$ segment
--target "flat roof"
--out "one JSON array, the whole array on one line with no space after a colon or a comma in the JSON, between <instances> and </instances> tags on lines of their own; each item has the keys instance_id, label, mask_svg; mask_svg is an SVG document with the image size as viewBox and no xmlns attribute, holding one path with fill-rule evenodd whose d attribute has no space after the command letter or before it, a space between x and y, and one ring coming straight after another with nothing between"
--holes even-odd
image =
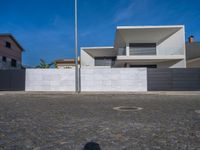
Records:
<instances>
[{"instance_id":1,"label":"flat roof","mask_svg":"<svg viewBox=\"0 0 200 150\"><path fill-rule=\"evenodd\" d=\"M121 47L125 47L126 45L126 43L155 43L159 44L163 41L177 32L182 29L184 29L184 25L176 25L172 26L118 26L116 31L115 38L115 48Z\"/></svg>"},{"instance_id":2,"label":"flat roof","mask_svg":"<svg viewBox=\"0 0 200 150\"><path fill-rule=\"evenodd\" d=\"M145 29L160 28L184 28L184 25L167 25L165 26L117 26L117 29Z\"/></svg>"},{"instance_id":3,"label":"flat roof","mask_svg":"<svg viewBox=\"0 0 200 150\"><path fill-rule=\"evenodd\" d=\"M115 47L111 46L102 46L98 47L81 47L81 50L93 50L96 49L94 50L101 49L113 49Z\"/></svg>"},{"instance_id":4,"label":"flat roof","mask_svg":"<svg viewBox=\"0 0 200 150\"><path fill-rule=\"evenodd\" d=\"M114 46L108 46L90 47L81 47L81 50L87 51L104 50L114 49L120 47L125 47L126 45L126 43L149 43L156 43L158 44L166 39L180 30L185 28L185 26L183 25L165 25L167 26L161 25L163 26L117 26L116 28L116 32L115 37Z\"/></svg>"},{"instance_id":5,"label":"flat roof","mask_svg":"<svg viewBox=\"0 0 200 150\"><path fill-rule=\"evenodd\" d=\"M103 47L83 47L80 49L84 51L93 57L97 57L110 56L116 56L116 52L114 48L115 47L110 46L107 46Z\"/></svg>"}]
</instances>

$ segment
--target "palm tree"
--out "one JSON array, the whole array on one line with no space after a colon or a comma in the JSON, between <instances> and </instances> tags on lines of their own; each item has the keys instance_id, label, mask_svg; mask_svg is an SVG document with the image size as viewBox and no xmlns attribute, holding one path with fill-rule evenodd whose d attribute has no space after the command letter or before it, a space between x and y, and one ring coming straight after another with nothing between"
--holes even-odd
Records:
<instances>
[{"instance_id":1,"label":"palm tree","mask_svg":"<svg viewBox=\"0 0 200 150\"><path fill-rule=\"evenodd\" d=\"M44 61L46 60L40 59L40 63L37 67L36 65L36 68L41 68L46 69L44 68L48 69L46 68L51 68L53 64L54 65L56 63L53 62L49 63L49 64Z\"/></svg>"}]
</instances>

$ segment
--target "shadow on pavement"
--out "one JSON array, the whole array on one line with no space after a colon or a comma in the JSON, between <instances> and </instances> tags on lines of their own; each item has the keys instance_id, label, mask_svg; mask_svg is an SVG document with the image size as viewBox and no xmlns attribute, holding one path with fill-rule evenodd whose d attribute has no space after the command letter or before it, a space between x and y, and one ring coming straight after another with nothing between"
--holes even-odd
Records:
<instances>
[{"instance_id":1,"label":"shadow on pavement","mask_svg":"<svg viewBox=\"0 0 200 150\"><path fill-rule=\"evenodd\" d=\"M100 145L98 143L92 142L90 142L85 145L83 150L101 150Z\"/></svg>"}]
</instances>

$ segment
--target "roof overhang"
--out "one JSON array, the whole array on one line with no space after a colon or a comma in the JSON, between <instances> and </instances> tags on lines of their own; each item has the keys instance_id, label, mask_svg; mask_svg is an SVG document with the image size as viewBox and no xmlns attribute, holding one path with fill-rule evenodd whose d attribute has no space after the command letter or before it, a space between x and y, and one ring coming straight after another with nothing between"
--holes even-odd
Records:
<instances>
[{"instance_id":1,"label":"roof overhang","mask_svg":"<svg viewBox=\"0 0 200 150\"><path fill-rule=\"evenodd\" d=\"M84 47L80 49L88 53L90 56L95 57L106 57L104 56L109 57L113 57L117 55L117 53L114 48L115 47Z\"/></svg>"},{"instance_id":2,"label":"roof overhang","mask_svg":"<svg viewBox=\"0 0 200 150\"><path fill-rule=\"evenodd\" d=\"M165 62L172 61L178 61L183 60L185 59L183 55L175 55L171 56L172 55L168 56L118 56L116 60L116 63L130 63L143 65L144 64L152 64Z\"/></svg>"},{"instance_id":3,"label":"roof overhang","mask_svg":"<svg viewBox=\"0 0 200 150\"><path fill-rule=\"evenodd\" d=\"M165 40L180 30L184 28L184 26L183 25L180 25L176 26L118 26L117 28L115 40L115 46L116 48L120 47L124 47L126 43L156 43L158 44Z\"/></svg>"},{"instance_id":4,"label":"roof overhang","mask_svg":"<svg viewBox=\"0 0 200 150\"><path fill-rule=\"evenodd\" d=\"M8 33L9 34L0 34L0 36L5 37L10 37L22 51L26 51L24 49L15 38L13 35Z\"/></svg>"}]
</instances>

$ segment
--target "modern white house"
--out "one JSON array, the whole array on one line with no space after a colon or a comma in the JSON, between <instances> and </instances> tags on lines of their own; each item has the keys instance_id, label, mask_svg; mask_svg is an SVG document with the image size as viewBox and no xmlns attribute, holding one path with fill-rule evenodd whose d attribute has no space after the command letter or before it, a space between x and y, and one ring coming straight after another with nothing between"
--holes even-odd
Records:
<instances>
[{"instance_id":1,"label":"modern white house","mask_svg":"<svg viewBox=\"0 0 200 150\"><path fill-rule=\"evenodd\" d=\"M81 67L106 67L121 68L125 67L140 68L186 68L185 31L185 27L182 25L178 25L174 26L121 26L117 27L115 37L114 46L108 47L81 47Z\"/></svg>"}]
</instances>

